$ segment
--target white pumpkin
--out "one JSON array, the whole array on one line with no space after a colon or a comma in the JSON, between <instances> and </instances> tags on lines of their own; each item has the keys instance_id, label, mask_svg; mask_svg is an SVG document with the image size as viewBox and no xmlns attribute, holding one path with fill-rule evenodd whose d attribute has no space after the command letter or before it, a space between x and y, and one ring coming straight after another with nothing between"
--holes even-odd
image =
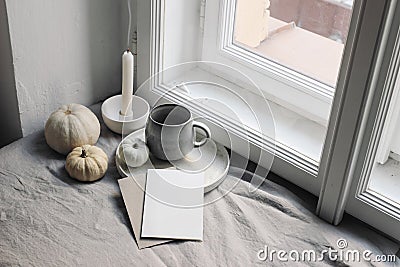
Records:
<instances>
[{"instance_id":1,"label":"white pumpkin","mask_svg":"<svg viewBox=\"0 0 400 267\"><path fill-rule=\"evenodd\" d=\"M98 180L104 176L108 167L108 158L102 149L95 146L87 145L82 146L74 148L71 153L67 156L65 168L70 176L80 181L89 182Z\"/></svg>"},{"instance_id":2,"label":"white pumpkin","mask_svg":"<svg viewBox=\"0 0 400 267\"><path fill-rule=\"evenodd\" d=\"M87 144L94 145L97 141L100 135L100 124L95 114L86 107L79 104L67 104L69 105L64 105L51 114L45 125L45 136L47 144L56 151L62 154L68 154L73 148Z\"/></svg>"},{"instance_id":3,"label":"white pumpkin","mask_svg":"<svg viewBox=\"0 0 400 267\"><path fill-rule=\"evenodd\" d=\"M120 159L124 161L128 166L133 167L137 167L141 166L148 160L149 156L149 150L145 143L141 139L137 138L133 139L127 139L120 145L119 152L118 150Z\"/></svg>"}]
</instances>

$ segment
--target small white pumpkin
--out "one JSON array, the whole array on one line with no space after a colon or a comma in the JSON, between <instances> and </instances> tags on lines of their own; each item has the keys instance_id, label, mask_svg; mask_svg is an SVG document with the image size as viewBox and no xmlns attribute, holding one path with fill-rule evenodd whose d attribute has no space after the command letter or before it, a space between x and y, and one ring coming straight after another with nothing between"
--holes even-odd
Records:
<instances>
[{"instance_id":1,"label":"small white pumpkin","mask_svg":"<svg viewBox=\"0 0 400 267\"><path fill-rule=\"evenodd\" d=\"M57 110L51 114L45 125L45 136L47 144L56 151L62 154L68 154L73 148L87 144L94 145L98 140L100 133L100 124L95 114L86 107L79 104L70 104L62 106Z\"/></svg>"},{"instance_id":2,"label":"small white pumpkin","mask_svg":"<svg viewBox=\"0 0 400 267\"><path fill-rule=\"evenodd\" d=\"M98 180L104 176L108 167L108 158L102 149L95 146L87 145L82 146L74 148L71 153L67 156L65 168L70 176L80 181L89 182Z\"/></svg>"},{"instance_id":3,"label":"small white pumpkin","mask_svg":"<svg viewBox=\"0 0 400 267\"><path fill-rule=\"evenodd\" d=\"M128 166L133 167L137 167L141 166L148 160L149 156L149 150L145 143L141 139L137 138L133 139L127 139L120 145L119 152L119 156Z\"/></svg>"}]
</instances>

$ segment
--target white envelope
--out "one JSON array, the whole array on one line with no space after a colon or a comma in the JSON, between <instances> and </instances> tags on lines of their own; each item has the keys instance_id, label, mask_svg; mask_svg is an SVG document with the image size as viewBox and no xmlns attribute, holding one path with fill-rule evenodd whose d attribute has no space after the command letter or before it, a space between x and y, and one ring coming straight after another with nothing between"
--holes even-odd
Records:
<instances>
[{"instance_id":1,"label":"white envelope","mask_svg":"<svg viewBox=\"0 0 400 267\"><path fill-rule=\"evenodd\" d=\"M173 240L164 239L142 238L140 237L141 230L144 200L144 189L146 177L146 173L142 173L144 174L135 175L135 177L129 177L117 180L118 181L123 198L130 220L133 230L134 235L139 249L153 246L172 241Z\"/></svg>"}]
</instances>

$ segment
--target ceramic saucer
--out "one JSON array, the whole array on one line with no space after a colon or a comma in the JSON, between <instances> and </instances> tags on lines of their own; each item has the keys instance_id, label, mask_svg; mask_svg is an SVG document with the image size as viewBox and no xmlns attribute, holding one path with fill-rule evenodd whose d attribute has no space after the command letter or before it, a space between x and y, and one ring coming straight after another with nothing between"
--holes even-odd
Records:
<instances>
[{"instance_id":1,"label":"ceramic saucer","mask_svg":"<svg viewBox=\"0 0 400 267\"><path fill-rule=\"evenodd\" d=\"M138 138L144 141L145 139L145 132L144 128L136 131L130 134L123 139L118 146L116 152L116 164L118 172L122 177L126 177L130 175L134 176L142 173L146 173L148 169L159 168L167 168L174 167L177 169L187 172L205 172L205 177L204 192L206 193L216 188L225 178L228 172L230 161L228 153L225 147L215 142L210 138L205 145L194 149L183 159L171 162L160 160L151 155L148 161L140 167L135 168L127 166L125 162L121 160L118 154L121 145L125 140Z\"/></svg>"}]
</instances>

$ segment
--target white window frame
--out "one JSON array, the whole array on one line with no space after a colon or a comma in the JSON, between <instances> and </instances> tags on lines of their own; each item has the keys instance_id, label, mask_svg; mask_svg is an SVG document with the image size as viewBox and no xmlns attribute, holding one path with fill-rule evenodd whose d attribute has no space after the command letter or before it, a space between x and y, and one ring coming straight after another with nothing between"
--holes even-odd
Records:
<instances>
[{"instance_id":1,"label":"white window frame","mask_svg":"<svg viewBox=\"0 0 400 267\"><path fill-rule=\"evenodd\" d=\"M273 101L325 126L327 125L329 114L334 93L334 88L300 73L265 58L233 43L235 7L237 0L207 0L205 12L205 20L202 59L206 61L212 61L228 65L240 70L260 86L266 98ZM227 72L223 74L230 76Z\"/></svg>"},{"instance_id":2,"label":"white window frame","mask_svg":"<svg viewBox=\"0 0 400 267\"><path fill-rule=\"evenodd\" d=\"M229 143L222 137L218 135L219 127L222 125L231 131L235 137L234 142L238 144L236 152L258 163L263 167L263 159L259 160L260 151L266 154L275 153L275 159L271 169L272 171L314 194L319 195L323 179L317 179L319 163L319 159L312 159L295 149L283 143L276 142L273 151L268 149L272 147L269 140L262 137L262 133L253 133L250 137L243 134L248 130L236 125L234 121L229 120L204 108L202 104L193 102L190 107L193 111L206 117L210 120L210 129L217 133L212 136L217 141L229 147ZM138 85L145 83L148 78L162 70L165 59L163 28L165 23L165 6L168 1L173 1L179 5L194 4L194 10L200 10L200 0L151 0L149 1L138 1L137 5L138 23L138 64L137 77ZM359 20L366 14L373 16L362 8L362 4L354 5L356 17L352 20L346 48L347 53L344 58L338 83L339 87L347 88L347 73L351 72L354 68L365 69L365 64L355 65L351 60L358 42ZM148 90L138 92L153 105L160 94L165 92L165 87L160 80L152 81ZM184 102L190 96L178 90L164 96L166 101ZM197 55L177 55L182 57L175 60L178 62L202 59ZM174 32L174 41L179 42L191 42L190 38L186 41L184 33L179 37L179 32ZM246 149L242 150L241 145L246 143L249 138L252 143L250 154ZM286 134L298 135L297 129L290 129ZM305 119L301 123L312 125L313 121ZM305 137L312 136L312 126L309 135L306 131L302 133ZM381 1L379 0L359 0L358 3L364 3L368 1ZM366 42L376 42L373 36ZM367 51L367 57L375 51ZM207 5L211 2L218 0L208 0ZM240 83L237 90L245 90L240 88ZM188 15L193 18L193 13ZM180 18L175 19L181 22Z\"/></svg>"},{"instance_id":3,"label":"white window frame","mask_svg":"<svg viewBox=\"0 0 400 267\"><path fill-rule=\"evenodd\" d=\"M317 210L317 214L324 219L334 224L339 224L345 211L400 241L400 205L369 188L369 182L372 169L376 161L376 155L381 138L385 131L384 125L390 117L388 115L392 101L396 101L394 95L396 91L396 79L399 75L400 61L400 6L398 0L382 0L381 2L375 1L366 1L362 3L366 18L369 12L372 16L365 23L360 25L359 44L353 56L348 58L357 66L361 61L367 68L353 68L342 81L347 83L347 86L341 88L335 97L327 138L320 168L319 178L323 181ZM375 44L365 42L373 35L376 40ZM375 51L372 55L367 51Z\"/></svg>"}]
</instances>

